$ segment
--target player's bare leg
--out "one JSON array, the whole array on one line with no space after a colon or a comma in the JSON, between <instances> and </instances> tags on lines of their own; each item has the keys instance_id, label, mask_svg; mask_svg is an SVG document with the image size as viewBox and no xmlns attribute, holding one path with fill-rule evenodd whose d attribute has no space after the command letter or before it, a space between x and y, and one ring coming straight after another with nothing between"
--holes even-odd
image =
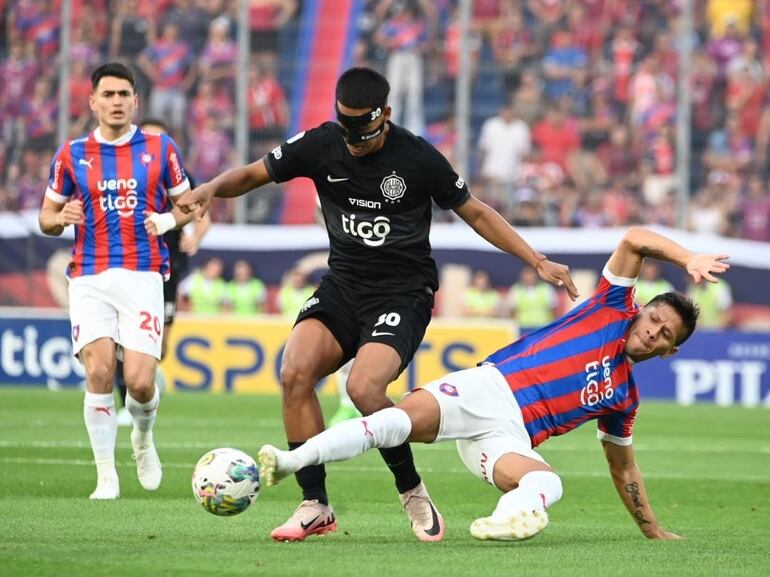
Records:
<instances>
[{"instance_id":1,"label":"player's bare leg","mask_svg":"<svg viewBox=\"0 0 770 577\"><path fill-rule=\"evenodd\" d=\"M116 359L115 354L115 344L112 339L104 337L95 340L81 348L79 356L85 367L87 387L84 402L84 418L97 470L97 486L89 498L99 500L117 499L120 493L118 476L115 466L115 450L117 427L114 399L112 390Z\"/></svg>"},{"instance_id":2,"label":"player's bare leg","mask_svg":"<svg viewBox=\"0 0 770 577\"><path fill-rule=\"evenodd\" d=\"M137 473L140 483L145 490L154 491L159 487L162 479L162 467L153 440L152 429L157 417L159 401L159 392L154 383L158 359L144 353L128 350L124 350L124 375L128 391L126 405L133 421L131 436L133 456L136 461Z\"/></svg>"},{"instance_id":3,"label":"player's bare leg","mask_svg":"<svg viewBox=\"0 0 770 577\"><path fill-rule=\"evenodd\" d=\"M290 450L302 447L305 441L324 430L323 417L315 386L320 379L332 373L340 364L343 353L342 348L326 326L317 319L308 318L297 324L292 331L285 347L281 369L282 401L284 425ZM272 531L271 536L279 541L300 541L310 535L328 533L336 530L336 520L328 499L325 486L325 469L321 463L292 470L303 492L303 501L291 517L282 525Z\"/></svg>"},{"instance_id":4,"label":"player's bare leg","mask_svg":"<svg viewBox=\"0 0 770 577\"><path fill-rule=\"evenodd\" d=\"M471 524L470 529L471 535L478 539L510 541L529 539L544 529L549 521L546 509L562 497L562 485L560 479L547 464L515 453L507 453L499 458L495 464L493 478L495 485L504 492L491 516L478 519Z\"/></svg>"}]
</instances>

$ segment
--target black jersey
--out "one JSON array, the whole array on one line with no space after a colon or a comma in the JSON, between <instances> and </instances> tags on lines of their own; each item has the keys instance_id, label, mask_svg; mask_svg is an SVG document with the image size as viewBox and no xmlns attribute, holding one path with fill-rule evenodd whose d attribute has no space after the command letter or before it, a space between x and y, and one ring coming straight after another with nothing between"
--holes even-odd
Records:
<instances>
[{"instance_id":1,"label":"black jersey","mask_svg":"<svg viewBox=\"0 0 770 577\"><path fill-rule=\"evenodd\" d=\"M299 133L264 157L267 170L274 182L283 182L301 176L312 178L317 190L330 241L329 269L331 275L364 292L408 291L429 287L435 291L438 287L436 265L430 255L431 249L429 239L433 200L442 209L456 209L471 196L464 181L454 171L446 159L430 143L391 123L383 146L379 151L360 157L352 156L345 145L340 127L336 123L327 122L314 129Z\"/></svg>"}]
</instances>

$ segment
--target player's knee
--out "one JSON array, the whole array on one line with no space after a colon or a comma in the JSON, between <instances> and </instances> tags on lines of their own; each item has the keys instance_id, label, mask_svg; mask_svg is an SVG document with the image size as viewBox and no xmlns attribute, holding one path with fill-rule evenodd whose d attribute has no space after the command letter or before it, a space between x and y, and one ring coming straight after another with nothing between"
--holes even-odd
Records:
<instances>
[{"instance_id":1,"label":"player's knee","mask_svg":"<svg viewBox=\"0 0 770 577\"><path fill-rule=\"evenodd\" d=\"M143 402L152 398L154 391L155 371L157 367L151 367L127 365L124 364L124 378L127 389L133 398L139 401Z\"/></svg>"},{"instance_id":2,"label":"player's knee","mask_svg":"<svg viewBox=\"0 0 770 577\"><path fill-rule=\"evenodd\" d=\"M312 394L317 379L312 374L307 368L294 363L283 363L280 370L280 382L283 392L284 398L290 398L294 396L304 396Z\"/></svg>"},{"instance_id":3,"label":"player's knee","mask_svg":"<svg viewBox=\"0 0 770 577\"><path fill-rule=\"evenodd\" d=\"M369 415L379 410L392 406L394 404L375 383L357 380L353 381L349 380L347 386L347 392L356 408L364 415Z\"/></svg>"},{"instance_id":4,"label":"player's knee","mask_svg":"<svg viewBox=\"0 0 770 577\"><path fill-rule=\"evenodd\" d=\"M95 387L100 390L110 390L114 379L115 369L115 363L92 354L82 356L86 371L88 380L92 387Z\"/></svg>"}]
</instances>

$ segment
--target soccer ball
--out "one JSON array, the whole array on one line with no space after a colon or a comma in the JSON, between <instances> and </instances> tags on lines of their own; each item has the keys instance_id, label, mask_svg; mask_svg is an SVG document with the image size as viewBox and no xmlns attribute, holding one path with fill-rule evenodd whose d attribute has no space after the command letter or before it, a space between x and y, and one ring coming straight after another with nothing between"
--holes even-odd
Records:
<instances>
[{"instance_id":1,"label":"soccer ball","mask_svg":"<svg viewBox=\"0 0 770 577\"><path fill-rule=\"evenodd\" d=\"M192 487L195 498L210 513L220 516L232 516L245 511L257 498L260 486L258 469L254 460L244 452L231 448L219 448L208 452L200 458L195 467L192 478Z\"/></svg>"}]
</instances>

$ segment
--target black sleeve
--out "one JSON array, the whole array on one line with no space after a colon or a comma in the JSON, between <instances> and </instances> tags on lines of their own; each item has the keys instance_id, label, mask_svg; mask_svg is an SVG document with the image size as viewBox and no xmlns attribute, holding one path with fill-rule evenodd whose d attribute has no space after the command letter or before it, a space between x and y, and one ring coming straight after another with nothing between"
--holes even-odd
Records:
<instances>
[{"instance_id":1,"label":"black sleeve","mask_svg":"<svg viewBox=\"0 0 770 577\"><path fill-rule=\"evenodd\" d=\"M328 136L329 132L323 126L298 133L263 157L266 168L273 181L277 183L284 182L300 176L311 177L314 172L325 149L329 148Z\"/></svg>"},{"instance_id":2,"label":"black sleeve","mask_svg":"<svg viewBox=\"0 0 770 577\"><path fill-rule=\"evenodd\" d=\"M446 210L457 208L470 198L470 192L463 178L458 175L447 160L440 152L427 142L423 141L425 152L424 156L425 160L426 172L431 180L431 196L439 207Z\"/></svg>"}]
</instances>

